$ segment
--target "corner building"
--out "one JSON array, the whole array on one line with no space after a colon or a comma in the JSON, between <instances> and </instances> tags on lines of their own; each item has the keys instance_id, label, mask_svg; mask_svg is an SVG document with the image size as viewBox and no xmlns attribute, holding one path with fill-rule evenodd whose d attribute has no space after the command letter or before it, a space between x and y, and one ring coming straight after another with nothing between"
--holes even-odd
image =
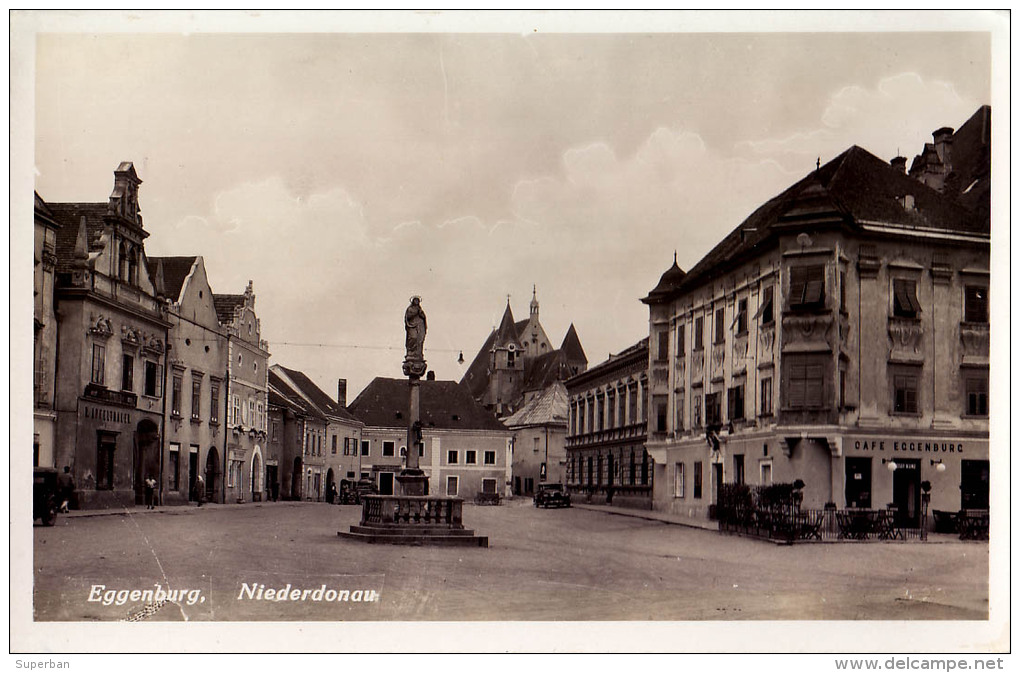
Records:
<instances>
[{"instance_id":1,"label":"corner building","mask_svg":"<svg viewBox=\"0 0 1020 673\"><path fill-rule=\"evenodd\" d=\"M959 198L961 192L935 189L906 174L903 157L887 163L853 146L756 210L686 274L675 263L643 301L650 307L648 372L652 404L648 421L648 449L656 464L654 508L693 518L708 518L722 483L805 482L803 507L858 507L880 509L894 503L902 525L919 525L921 481L931 482L931 509L988 508L989 482L989 338L990 226L987 203ZM988 194L988 110L984 107L955 134L940 128L932 149L945 159L946 186L958 184L953 175L969 175L971 193ZM979 165L952 165L953 156Z\"/></svg>"}]
</instances>

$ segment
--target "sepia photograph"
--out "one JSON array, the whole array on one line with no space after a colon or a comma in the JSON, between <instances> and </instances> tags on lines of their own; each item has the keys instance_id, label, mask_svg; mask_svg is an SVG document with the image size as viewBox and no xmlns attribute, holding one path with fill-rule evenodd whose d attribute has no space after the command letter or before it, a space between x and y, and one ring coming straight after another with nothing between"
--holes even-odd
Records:
<instances>
[{"instance_id":1,"label":"sepia photograph","mask_svg":"<svg viewBox=\"0 0 1020 673\"><path fill-rule=\"evenodd\" d=\"M167 652L297 652L957 653L982 658L1009 651L1009 11L688 12L684 11L38 11L11 12L10 548L12 653ZM876 668L938 668L915 665L876 655Z\"/></svg>"}]
</instances>

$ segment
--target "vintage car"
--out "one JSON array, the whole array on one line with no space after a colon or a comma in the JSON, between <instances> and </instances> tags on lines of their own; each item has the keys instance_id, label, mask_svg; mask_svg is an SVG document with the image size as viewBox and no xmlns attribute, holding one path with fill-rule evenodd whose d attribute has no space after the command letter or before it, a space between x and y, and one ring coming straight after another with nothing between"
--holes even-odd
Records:
<instances>
[{"instance_id":1,"label":"vintage car","mask_svg":"<svg viewBox=\"0 0 1020 673\"><path fill-rule=\"evenodd\" d=\"M58 500L58 473L56 469L36 467L34 471L33 498L33 518L42 520L44 526L53 526L57 518Z\"/></svg>"},{"instance_id":2,"label":"vintage car","mask_svg":"<svg viewBox=\"0 0 1020 673\"><path fill-rule=\"evenodd\" d=\"M570 497L561 483L552 483L548 484L540 484L534 496L534 505L537 507L571 507Z\"/></svg>"}]
</instances>

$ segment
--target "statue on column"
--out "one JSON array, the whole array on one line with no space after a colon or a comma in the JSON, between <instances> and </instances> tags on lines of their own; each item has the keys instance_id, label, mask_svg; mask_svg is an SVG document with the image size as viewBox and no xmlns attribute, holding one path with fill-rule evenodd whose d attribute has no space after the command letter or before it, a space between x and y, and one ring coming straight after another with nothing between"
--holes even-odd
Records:
<instances>
[{"instance_id":1,"label":"statue on column","mask_svg":"<svg viewBox=\"0 0 1020 673\"><path fill-rule=\"evenodd\" d=\"M410 300L410 304L405 312L404 320L406 336L406 350L404 368L407 375L414 374L420 376L424 374L425 364L423 353L424 342L427 330L427 322L426 315L421 306L421 300L419 296L413 296Z\"/></svg>"}]
</instances>

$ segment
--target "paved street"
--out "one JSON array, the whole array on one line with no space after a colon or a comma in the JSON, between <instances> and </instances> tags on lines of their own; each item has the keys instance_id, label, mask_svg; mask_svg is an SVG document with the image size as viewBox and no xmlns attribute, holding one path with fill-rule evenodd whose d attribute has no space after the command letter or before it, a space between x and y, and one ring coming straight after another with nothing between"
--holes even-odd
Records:
<instances>
[{"instance_id":1,"label":"paved street","mask_svg":"<svg viewBox=\"0 0 1020 673\"><path fill-rule=\"evenodd\" d=\"M782 545L587 509L538 510L519 500L500 507L465 506L465 523L491 541L488 550L369 545L336 537L359 519L360 507L308 503L273 503L145 511L99 516L62 516L53 528L35 527L35 614L37 620L533 620L986 619L988 602L988 543L962 542L942 537L933 542ZM130 590L157 589L185 593L147 610L148 596L130 596ZM266 600L265 589L280 590L301 590L301 600ZM353 601L371 591L379 593L377 602Z\"/></svg>"}]
</instances>

